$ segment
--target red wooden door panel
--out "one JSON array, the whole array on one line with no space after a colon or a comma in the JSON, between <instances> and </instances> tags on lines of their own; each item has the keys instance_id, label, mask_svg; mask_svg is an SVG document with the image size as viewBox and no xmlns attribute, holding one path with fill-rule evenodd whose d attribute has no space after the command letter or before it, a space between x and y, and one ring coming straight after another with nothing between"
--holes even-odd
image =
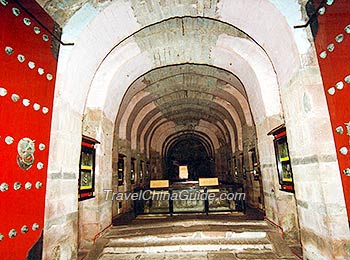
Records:
<instances>
[{"instance_id":1,"label":"red wooden door panel","mask_svg":"<svg viewBox=\"0 0 350 260\"><path fill-rule=\"evenodd\" d=\"M52 107L53 101L57 61L53 53L52 38L48 32L12 0L0 0L0 162L0 259L13 260L26 259L30 250L39 239L43 228L48 157ZM54 22L41 8L34 0L23 1L23 6L36 16L47 28L54 29Z\"/></svg>"},{"instance_id":2,"label":"red wooden door panel","mask_svg":"<svg viewBox=\"0 0 350 260\"><path fill-rule=\"evenodd\" d=\"M328 106L338 158L340 171L347 208L349 221L350 219L350 176L346 175L350 167L350 147L349 143L350 133L350 99L350 0L328 0L319 11L318 20L318 31L315 39L315 43L325 91L327 100ZM315 8L319 5L321 1L319 0L315 2Z\"/></svg>"}]
</instances>

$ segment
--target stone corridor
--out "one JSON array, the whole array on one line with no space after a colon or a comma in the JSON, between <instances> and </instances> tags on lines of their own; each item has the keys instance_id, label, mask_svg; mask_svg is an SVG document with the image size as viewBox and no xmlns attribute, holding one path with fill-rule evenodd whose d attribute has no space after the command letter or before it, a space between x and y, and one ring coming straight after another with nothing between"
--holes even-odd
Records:
<instances>
[{"instance_id":1,"label":"stone corridor","mask_svg":"<svg viewBox=\"0 0 350 260\"><path fill-rule=\"evenodd\" d=\"M213 214L208 216L202 215L179 215L171 217L167 215L151 215L139 216L128 224L114 226L105 231L100 238L98 238L93 249L84 260L133 260L137 259L152 260L173 260L177 259L186 260L213 260L217 259L224 260L266 259L270 260L279 259L299 259L288 246L285 240L281 239L281 234L265 220L251 220L249 217L239 213L231 213L229 214Z\"/></svg>"},{"instance_id":2,"label":"stone corridor","mask_svg":"<svg viewBox=\"0 0 350 260\"><path fill-rule=\"evenodd\" d=\"M0 170L0 259L13 260L212 259L297 259L290 249L296 250L306 260L350 260L350 0L0 0ZM253 214L241 215L248 208L255 209L284 230L284 237L263 217ZM117 220L132 213L139 215L131 221L123 223ZM139 194L153 196L146 199Z\"/></svg>"}]
</instances>

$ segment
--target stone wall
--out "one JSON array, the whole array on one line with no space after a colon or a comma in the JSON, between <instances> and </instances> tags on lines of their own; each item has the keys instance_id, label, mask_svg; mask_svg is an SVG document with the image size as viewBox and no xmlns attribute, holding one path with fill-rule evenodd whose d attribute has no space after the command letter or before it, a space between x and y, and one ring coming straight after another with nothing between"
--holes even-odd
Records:
<instances>
[{"instance_id":1,"label":"stone wall","mask_svg":"<svg viewBox=\"0 0 350 260\"><path fill-rule=\"evenodd\" d=\"M263 122L257 126L257 132L259 155L261 170L266 217L283 228L285 232L286 239L292 244L300 244L299 227L297 216L296 203L295 198L293 193L289 193L284 191L280 191L280 186L279 182L275 156L275 152L273 142L273 137L267 135L270 131L283 123L283 119L281 115L276 115L276 116L268 118Z\"/></svg>"},{"instance_id":2,"label":"stone wall","mask_svg":"<svg viewBox=\"0 0 350 260\"><path fill-rule=\"evenodd\" d=\"M112 157L113 123L108 120L100 110L87 110L83 122L83 134L90 137L94 138L100 142L96 147L95 185L95 197L91 199L80 201L78 210L79 214L78 225L79 223L79 246L80 250L90 249L92 245L95 235L112 223L112 216L112 201L107 198L105 190L112 188Z\"/></svg>"},{"instance_id":3,"label":"stone wall","mask_svg":"<svg viewBox=\"0 0 350 260\"><path fill-rule=\"evenodd\" d=\"M316 64L309 64L296 75L288 86L283 87L281 91L286 120L288 140L295 184L295 193L297 201L302 243L304 247L304 255L306 259L343 259L350 256L348 249L350 237L343 192L339 172L334 142L319 68ZM311 49L310 58L315 57Z\"/></svg>"},{"instance_id":4,"label":"stone wall","mask_svg":"<svg viewBox=\"0 0 350 260\"><path fill-rule=\"evenodd\" d=\"M46 200L45 215L44 240L44 248L43 259L47 260L56 259L76 259L78 250L78 192L77 188L81 141L81 114L74 112L59 96L57 87L55 96L53 114L51 137L50 144Z\"/></svg>"}]
</instances>

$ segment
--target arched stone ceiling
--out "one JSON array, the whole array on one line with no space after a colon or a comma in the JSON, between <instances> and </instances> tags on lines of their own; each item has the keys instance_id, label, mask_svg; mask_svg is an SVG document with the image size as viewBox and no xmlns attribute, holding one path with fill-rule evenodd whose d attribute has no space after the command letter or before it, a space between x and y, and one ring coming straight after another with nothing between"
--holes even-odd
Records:
<instances>
[{"instance_id":1,"label":"arched stone ceiling","mask_svg":"<svg viewBox=\"0 0 350 260\"><path fill-rule=\"evenodd\" d=\"M175 130L180 131L188 130L193 129L197 126L199 125L200 121L205 121L211 124L217 128L218 130L217 134L220 134L220 138L218 137L222 142L227 143L231 142L230 141L231 136L229 136L228 131L232 129L233 128L229 128L229 124L225 125L223 121L219 120L215 117L216 115L207 118L204 116L198 116L201 112L202 111L198 108L194 108L192 113L187 113L184 111L183 113L179 113L179 115L175 115L174 118L178 120L181 118L181 122L180 124L176 124L173 120L168 120L166 121L171 121L175 123ZM152 132L163 124L164 124L164 121L159 120L154 123L153 127L149 127L149 131L146 132L146 136L151 135ZM236 139L233 140L237 143ZM217 123L221 123L220 125Z\"/></svg>"},{"instance_id":2,"label":"arched stone ceiling","mask_svg":"<svg viewBox=\"0 0 350 260\"><path fill-rule=\"evenodd\" d=\"M260 123L268 116L282 113L279 98L279 84L287 82L299 66L298 52L289 27L284 16L269 0L221 0L153 0L141 1L137 0L113 1L72 1L60 3L63 10L68 5L75 6L71 9L83 7L78 13L88 13L89 6L96 5L98 12L89 13L96 19L87 19L88 27L79 34L68 30L78 21L78 14L69 21L64 29L63 38L66 39L75 34L76 43L74 47L61 48L58 81L60 85L60 91L56 100L68 100L67 104L78 111L85 109L101 109L112 122L117 121L123 137L130 137L133 143L143 142L147 150L155 137L168 138L164 135L165 125L174 127L166 130L172 135L186 118L188 125L203 129L217 128L212 132L216 137L219 131L224 141L233 147L241 143L240 131L245 124L252 125L251 111L256 123ZM56 15L54 4L59 3L54 0L48 1L42 0L43 6ZM198 64L185 73L179 72L180 64ZM165 70L151 76L150 72L170 66L176 71ZM76 98L72 103L67 97L68 93ZM63 25L69 15L62 11L67 16L62 19ZM118 109L125 113L117 117ZM201 115L197 117L191 110ZM138 82L141 75L145 76ZM123 97L126 102L121 102Z\"/></svg>"},{"instance_id":3,"label":"arched stone ceiling","mask_svg":"<svg viewBox=\"0 0 350 260\"><path fill-rule=\"evenodd\" d=\"M215 108L220 107L225 110L229 112L229 115L235 119L240 128L244 123L245 123L235 109L235 107L233 106L224 99L213 95L204 93L197 91L182 90L180 91L173 92L173 94L162 97L155 98L150 95L146 98L141 100L135 105L133 110L129 113L122 119L121 124L117 129L119 129L119 137L124 139L126 138L130 140L131 130L135 131L135 135L138 132L139 122L136 128L134 124L136 117L139 117L140 113L144 111L150 102L155 106L150 106L149 111L150 112L155 109L163 114L163 115L168 114L168 118L172 116L170 112L177 113L184 107L178 106L174 107L174 105L179 104L177 100L181 100L184 105L186 104L200 105L204 106L203 111L207 113L211 113L211 108ZM148 120L149 118L145 119Z\"/></svg>"},{"instance_id":4,"label":"arched stone ceiling","mask_svg":"<svg viewBox=\"0 0 350 260\"><path fill-rule=\"evenodd\" d=\"M163 149L164 144L168 137L174 134L184 131L190 131L187 129L176 129L174 122L168 122L163 124L159 127L155 129L153 134L149 135L149 139L147 142L148 145L145 147L160 153ZM194 127L193 131L198 132L202 132L208 135L213 143L216 150L224 145L219 140L220 136L221 135L217 133L220 131L217 125L205 121L201 121L198 126ZM149 150L146 154L149 155Z\"/></svg>"},{"instance_id":5,"label":"arched stone ceiling","mask_svg":"<svg viewBox=\"0 0 350 260\"><path fill-rule=\"evenodd\" d=\"M246 98L244 87L239 79L234 75L230 72L216 67L203 64L184 63L176 66L172 66L160 67L150 71L147 74L147 78L145 78L145 75L141 76L133 83L133 87L125 94L124 98L129 100L138 92L142 89L148 86L159 83L160 81L167 80L172 80L176 83L180 80L176 77L179 75L183 75L184 77L188 74L194 74L201 78L201 76L210 78L210 80L215 81L222 82L222 84L228 84L237 88ZM186 78L182 79L186 81Z\"/></svg>"},{"instance_id":6,"label":"arched stone ceiling","mask_svg":"<svg viewBox=\"0 0 350 260\"><path fill-rule=\"evenodd\" d=\"M173 146L177 141L188 138L194 137L201 141L205 147L208 155L211 157L213 157L215 153L214 152L214 147L212 142L209 136L200 132L196 131L186 131L188 132L183 132L174 134L168 137L165 141L163 147L162 153L163 158L166 158L169 150L171 146Z\"/></svg>"},{"instance_id":7,"label":"arched stone ceiling","mask_svg":"<svg viewBox=\"0 0 350 260\"><path fill-rule=\"evenodd\" d=\"M280 110L280 102L271 102L271 100L279 100L279 96L275 72L264 50L246 35L234 27L211 19L187 17L173 18L145 28L134 35L112 50L101 67L92 85L87 105L91 107L106 107L105 114L114 121L117 109L112 105L121 101L120 92L124 93L127 85L120 86L125 79L122 75L126 75L126 81L131 84L130 80L134 78L131 74L141 73L140 69L149 61L153 64L147 71L152 70L152 66L160 67L191 62L197 62L201 64L212 64L216 62L227 62L227 57L231 57L226 66L231 67L231 72L237 70L240 78L244 78L247 91L252 100L259 108L254 108L259 122L267 114L278 114ZM231 48L244 47L243 51L249 53L246 58L241 57ZM223 36L227 37L224 43L231 43L236 45L225 46L221 44L217 46ZM112 76L111 65L116 62L116 72ZM262 93L259 83L269 89ZM260 68L258 73L252 68L253 64ZM120 90L111 92L112 88L104 92L110 86ZM185 46L196 46L200 49L190 49ZM269 106L264 105L264 100L269 100ZM254 54L260 55L253 60ZM119 62L126 59L126 63ZM103 98L100 93L105 93ZM237 42L241 45L236 46ZM104 104L100 103L105 100ZM216 56L220 56L219 60Z\"/></svg>"},{"instance_id":8,"label":"arched stone ceiling","mask_svg":"<svg viewBox=\"0 0 350 260\"><path fill-rule=\"evenodd\" d=\"M238 149L242 149L242 126L247 121L252 125L248 103L244 89L240 81L229 72L208 66L195 64L182 64L184 65L169 66L157 69L150 72L136 80L129 88L125 95L121 104L115 126L119 131L119 138L131 140L131 149L149 150L143 146L148 142L141 139L152 140L149 134L154 133L153 129L161 126L169 121L175 123L175 130L182 129L182 131L198 126L201 119L214 125L219 124L218 128L224 138L218 137L221 143L229 143L234 151L238 143ZM226 91L228 88L237 90L235 92L231 92ZM234 83L237 87L230 85ZM143 130L146 125L148 129ZM234 94L239 95L238 99Z\"/></svg>"},{"instance_id":9,"label":"arched stone ceiling","mask_svg":"<svg viewBox=\"0 0 350 260\"><path fill-rule=\"evenodd\" d=\"M140 101L139 97L143 98L139 92L144 91L157 96L165 95L174 91L175 90L195 90L210 94L213 93L217 93L215 95L220 97L229 96L233 98L238 97L238 100L232 100L231 104L241 103L245 111L239 111L240 114L246 112L245 119L250 126L251 124L251 117L245 93L242 84L236 79L235 81L229 80L225 80L225 77L232 76L232 74L218 69L203 65L187 64L183 64L185 65L173 66L157 69L147 74L147 77L143 76L136 80L123 98L123 102L120 106L119 113L126 110L127 106L134 102L135 96L137 101ZM236 86L231 91L235 91L234 96L227 92L227 87ZM117 117L117 124L118 124L122 117ZM206 70L210 67L210 71Z\"/></svg>"},{"instance_id":10,"label":"arched stone ceiling","mask_svg":"<svg viewBox=\"0 0 350 260\"><path fill-rule=\"evenodd\" d=\"M226 118L232 125L237 126L240 131L238 135L241 137L241 123L237 114L231 114L223 107L216 103L209 100L203 100L198 97L197 99L193 98L185 98L181 99L181 95L180 98L175 98L160 108L162 112L162 117L166 117L168 120L172 120L178 125L182 125L182 118L178 115L184 112L188 114L194 111L200 112L200 114L194 114L195 118L191 123L195 125L198 120L202 118L207 118L211 117L216 118L216 121L224 121ZM136 122L132 121L130 122L129 127L126 128L128 134L125 138L131 139L131 136L136 137L141 120L146 121L151 119L146 113L139 113L135 118ZM147 111L147 107L143 108ZM141 114L146 115L142 117ZM150 113L152 108L149 109ZM158 109L155 106L154 109Z\"/></svg>"},{"instance_id":11,"label":"arched stone ceiling","mask_svg":"<svg viewBox=\"0 0 350 260\"><path fill-rule=\"evenodd\" d=\"M157 81L150 80L149 77L143 77L132 84L132 89L127 92L120 107L119 113L124 113L125 110L128 110L127 106L133 106L134 102L142 102L141 98L146 100L147 95L151 95L157 97L161 103L161 97L173 93L171 92L192 91L215 96L222 99L229 98L229 103L234 106L240 116L241 119L249 125L252 125L252 122L248 104L244 94L239 94L237 89L234 95L226 91L230 85L224 81L204 74L194 74L185 72L183 73L180 72L174 75L170 74L166 69L161 69L154 72L158 74L163 75L164 79L157 79ZM117 124L119 125L120 121L126 117L117 117ZM129 92L133 92L134 96L130 97ZM180 71L183 66L173 66L176 67L180 67ZM146 93L140 93L141 90ZM195 67L197 65L191 65Z\"/></svg>"},{"instance_id":12,"label":"arched stone ceiling","mask_svg":"<svg viewBox=\"0 0 350 260\"><path fill-rule=\"evenodd\" d=\"M151 71L144 76L136 80L130 87L124 97L119 110L115 128L119 130L119 137L125 139L131 140L131 145L133 149L139 148L143 151L145 147L137 147L138 144L144 145L143 138L151 132L149 131L143 131L146 126L152 129L156 123L165 117L169 120L174 121L174 113L176 116L176 125L197 125L199 120L211 118L211 122L220 121L222 126L225 126L225 133L227 140L231 140L232 148L238 144L238 148L242 149L242 125L247 122L252 126L252 121L248 103L241 82L229 72L208 66L195 64L185 64L176 66L169 66ZM188 119L189 112L196 111L193 115L192 120ZM219 114L216 112L218 108L222 110ZM183 104L178 104L180 99ZM234 83L237 87L230 85ZM153 102L154 105L148 105Z\"/></svg>"},{"instance_id":13,"label":"arched stone ceiling","mask_svg":"<svg viewBox=\"0 0 350 260\"><path fill-rule=\"evenodd\" d=\"M225 116L229 118L229 114L224 111L220 111L219 109L211 108L212 113L207 115L206 106L186 104L185 107L182 103L178 106L178 112L169 112L169 114L165 114L165 117L170 121L174 122L177 128L182 129L190 129L198 125L200 120L204 120L216 125L219 123L225 127L218 127L222 130L222 135L226 137L225 140L228 144L232 138L235 143L238 143L237 131L234 122L231 118L226 124L225 120ZM159 120L159 119L155 121L156 124ZM149 128L152 130L152 126ZM241 133L239 136L241 137Z\"/></svg>"},{"instance_id":14,"label":"arched stone ceiling","mask_svg":"<svg viewBox=\"0 0 350 260\"><path fill-rule=\"evenodd\" d=\"M208 136L213 144L214 150L219 148L221 144L226 143L227 143L228 136L225 136L224 130L222 129L226 128L219 122L215 122L219 130L218 132L213 132L213 128L215 128L215 126L210 128L208 128L208 124L210 124L209 122L205 123L207 121L200 121L199 125L194 127L196 128L194 129L189 129L191 130L178 128L177 130L177 134L181 136L181 133L189 132L193 132L194 131L198 133L199 132ZM145 149L149 149L149 148L146 144L148 143L147 139L148 139L152 130L157 124L159 125L164 123L168 120L164 118L156 122L155 118L153 118L147 123L147 127L144 128L140 136L139 141L139 147L141 151L142 152L146 152Z\"/></svg>"},{"instance_id":15,"label":"arched stone ceiling","mask_svg":"<svg viewBox=\"0 0 350 260\"><path fill-rule=\"evenodd\" d=\"M73 38L76 44L74 48L68 47L61 47L61 59L58 72L63 76L61 80L62 90L60 94L65 101L67 95L79 96L74 102L70 101L68 104L78 111L83 111L86 97L93 79L100 81L97 71L101 69L104 62L110 69L112 65L117 70L120 64L128 65L124 62L127 55L117 55L119 61L110 63L106 61L116 46L126 47L123 42L148 26L155 26L160 22L172 17L181 16L206 17L232 25L247 33L254 41L264 48L268 58L275 68L280 82L287 82L299 66L298 52L291 31L290 26L286 23L292 19L267 0L256 2L256 0L222 0L218 1L212 0L184 0L178 1L172 0L166 1L160 0L138 1L79 1L41 0L40 2L56 20L63 20L62 25L69 19L72 14L84 4L83 8L72 17L64 28L63 38L69 40ZM137 61L139 66L130 65L138 76L153 68L147 62L148 56L143 56L147 60ZM130 75L129 67L119 72L121 84L129 86L133 80L134 76ZM229 66L215 59L213 63L234 72ZM225 45L226 39L220 35L216 45ZM114 77L110 74L100 83L108 87L108 80ZM110 93L104 94L107 89L101 90L98 94L108 98ZM122 48L125 54L132 50L132 45L127 48ZM118 85L121 94L125 92L125 87ZM92 103L85 107L104 107ZM114 104L119 101L112 96ZM123 75L129 75L129 80L125 79ZM217 55L219 51L215 50L213 57ZM90 55L90 59L86 60L86 55ZM94 97L96 91L90 91ZM202 38L201 44L207 40ZM186 45L191 49L195 46ZM249 53L255 59L255 54ZM259 90L260 87L251 86ZM107 76L102 71L101 75ZM192 43L198 45L197 41ZM237 64L232 62L232 66Z\"/></svg>"},{"instance_id":16,"label":"arched stone ceiling","mask_svg":"<svg viewBox=\"0 0 350 260\"><path fill-rule=\"evenodd\" d=\"M193 113L197 114L189 114L184 111L182 114L178 115L182 118L181 125L176 125L174 122L173 132L182 132L191 130L195 130L204 126L208 129L205 131L201 130L205 133L211 132L211 136L215 135L216 142L219 146L215 145L215 149L219 148L220 144L230 143L230 137L228 132L229 130L226 124L218 122L216 118L212 117L208 119L202 116L201 120L198 120L197 124L193 124L193 118L199 117L198 115L202 114L199 107L198 109L192 108ZM151 125L146 131L145 134L140 137L141 140L140 145L141 150L146 149L150 149L151 140L159 141L159 138L155 134L156 130L160 129L170 120L157 118L159 119L154 121ZM144 144L145 148L141 146Z\"/></svg>"},{"instance_id":17,"label":"arched stone ceiling","mask_svg":"<svg viewBox=\"0 0 350 260\"><path fill-rule=\"evenodd\" d=\"M219 22L211 19L198 17L176 17L151 26L147 27L135 34L134 38L140 49L148 51L153 58L154 66L163 66L165 61L171 64L178 64L180 59L184 62L192 62L192 60L200 60L205 64L212 64L211 48L208 46L215 46L218 40L220 35L242 38L250 41L251 39L244 33L236 28L225 23ZM193 46L189 50L188 46Z\"/></svg>"}]
</instances>

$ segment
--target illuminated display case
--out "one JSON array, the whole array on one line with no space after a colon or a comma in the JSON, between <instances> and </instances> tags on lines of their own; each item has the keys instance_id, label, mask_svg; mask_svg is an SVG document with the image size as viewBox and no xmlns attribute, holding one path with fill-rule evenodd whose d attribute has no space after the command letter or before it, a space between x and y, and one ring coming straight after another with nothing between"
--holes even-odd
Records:
<instances>
[{"instance_id":1,"label":"illuminated display case","mask_svg":"<svg viewBox=\"0 0 350 260\"><path fill-rule=\"evenodd\" d=\"M130 178L131 184L134 184L135 182L135 160L136 160L135 158L131 158L131 163L130 174Z\"/></svg>"},{"instance_id":2,"label":"illuminated display case","mask_svg":"<svg viewBox=\"0 0 350 260\"><path fill-rule=\"evenodd\" d=\"M237 182L238 180L238 161L236 156L233 156L234 168L234 174L233 172L234 176L234 181Z\"/></svg>"},{"instance_id":3,"label":"illuminated display case","mask_svg":"<svg viewBox=\"0 0 350 260\"><path fill-rule=\"evenodd\" d=\"M286 130L284 126L280 126L280 127L270 132L274 137L274 144L276 160L278 174L279 178L279 182L281 186L281 190L289 192L294 192L294 187L292 170L289 153L288 145L287 141Z\"/></svg>"},{"instance_id":4,"label":"illuminated display case","mask_svg":"<svg viewBox=\"0 0 350 260\"><path fill-rule=\"evenodd\" d=\"M138 176L139 182L141 185L143 181L144 165L144 161L141 160L139 164L139 174Z\"/></svg>"},{"instance_id":5,"label":"illuminated display case","mask_svg":"<svg viewBox=\"0 0 350 260\"><path fill-rule=\"evenodd\" d=\"M94 197L95 183L95 155L96 151L95 148L95 144L98 144L99 142L92 138L83 135L82 142L80 161L79 182L78 199L83 200L88 199Z\"/></svg>"},{"instance_id":6,"label":"illuminated display case","mask_svg":"<svg viewBox=\"0 0 350 260\"><path fill-rule=\"evenodd\" d=\"M121 154L119 154L118 159L118 185L120 186L124 184L124 169L125 171L124 160L125 156Z\"/></svg>"}]
</instances>

